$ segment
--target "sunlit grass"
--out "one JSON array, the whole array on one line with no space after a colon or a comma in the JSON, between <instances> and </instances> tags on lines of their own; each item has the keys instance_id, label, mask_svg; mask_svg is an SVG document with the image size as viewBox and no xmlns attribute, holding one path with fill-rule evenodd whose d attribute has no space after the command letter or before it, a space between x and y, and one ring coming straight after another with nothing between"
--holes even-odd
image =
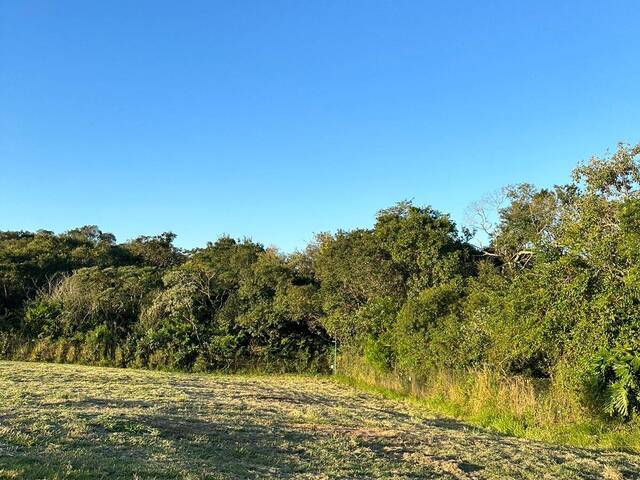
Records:
<instances>
[{"instance_id":1,"label":"sunlit grass","mask_svg":"<svg viewBox=\"0 0 640 480\"><path fill-rule=\"evenodd\" d=\"M340 478L461 478L490 479L523 478L631 478L640 475L640 458L634 454L575 449L496 435L481 428L431 414L436 405L426 405L385 389L365 391L322 376L193 374L36 363L0 362L0 478L57 479L212 479L273 478L327 479ZM485 420L494 426L504 421L503 430L509 430L508 419L497 417Z\"/></svg>"},{"instance_id":2,"label":"sunlit grass","mask_svg":"<svg viewBox=\"0 0 640 480\"><path fill-rule=\"evenodd\" d=\"M640 451L640 424L636 421L623 422L601 417L581 406L561 391L552 391L538 386L530 379L497 375L487 370L480 370L455 374L442 372L420 382L404 382L396 375L378 372L356 358L344 359L345 374L337 377L340 382L383 395L388 398L407 400L431 413L452 417L501 434L584 448L599 448Z\"/></svg>"}]
</instances>

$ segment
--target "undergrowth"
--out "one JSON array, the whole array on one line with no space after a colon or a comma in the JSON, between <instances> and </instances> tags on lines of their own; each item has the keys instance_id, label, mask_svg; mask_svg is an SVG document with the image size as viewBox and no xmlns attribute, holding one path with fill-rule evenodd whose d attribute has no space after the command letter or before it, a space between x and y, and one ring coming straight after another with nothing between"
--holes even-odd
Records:
<instances>
[{"instance_id":1,"label":"undergrowth","mask_svg":"<svg viewBox=\"0 0 640 480\"><path fill-rule=\"evenodd\" d=\"M378 371L357 358L350 357L340 362L343 366L342 371L334 377L336 381L393 399L404 399L434 414L455 418L500 434L578 447L615 449L640 452L640 419L632 416L625 421L600 415L582 405L568 392L557 386L551 387L549 382L537 381L528 378L509 376L484 369L471 370L464 372L436 372L420 381Z\"/></svg>"}]
</instances>

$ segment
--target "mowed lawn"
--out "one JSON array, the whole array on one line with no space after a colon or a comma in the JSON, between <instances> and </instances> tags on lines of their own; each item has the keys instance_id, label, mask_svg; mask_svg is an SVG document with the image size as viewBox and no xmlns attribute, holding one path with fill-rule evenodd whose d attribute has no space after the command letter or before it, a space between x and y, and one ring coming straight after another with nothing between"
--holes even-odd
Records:
<instances>
[{"instance_id":1,"label":"mowed lawn","mask_svg":"<svg viewBox=\"0 0 640 480\"><path fill-rule=\"evenodd\" d=\"M337 383L328 378L299 376L247 376L183 374L63 365L10 362L0 362L0 478L121 479L352 478L437 478L476 479L534 478L599 479L640 478L640 457L634 454L560 447L490 434L452 420L433 418L408 402L390 400Z\"/></svg>"}]
</instances>

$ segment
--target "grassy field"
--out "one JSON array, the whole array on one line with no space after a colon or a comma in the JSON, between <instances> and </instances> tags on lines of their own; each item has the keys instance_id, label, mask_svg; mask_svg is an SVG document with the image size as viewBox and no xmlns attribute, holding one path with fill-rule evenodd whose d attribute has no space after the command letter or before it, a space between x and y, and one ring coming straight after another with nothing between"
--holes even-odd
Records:
<instances>
[{"instance_id":1,"label":"grassy field","mask_svg":"<svg viewBox=\"0 0 640 480\"><path fill-rule=\"evenodd\" d=\"M321 377L289 376L228 376L168 373L35 363L0 362L0 478L121 479L351 478L425 478L486 479L525 478L607 479L640 478L640 456L636 454L562 447L496 435L447 419L435 418L408 402L383 398Z\"/></svg>"}]
</instances>

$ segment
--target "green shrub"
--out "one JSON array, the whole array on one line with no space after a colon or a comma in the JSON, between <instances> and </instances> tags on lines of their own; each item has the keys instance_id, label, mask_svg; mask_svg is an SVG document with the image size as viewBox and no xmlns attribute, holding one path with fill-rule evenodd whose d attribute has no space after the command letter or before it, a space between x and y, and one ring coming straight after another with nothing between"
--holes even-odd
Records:
<instances>
[{"instance_id":1,"label":"green shrub","mask_svg":"<svg viewBox=\"0 0 640 480\"><path fill-rule=\"evenodd\" d=\"M633 414L640 412L640 353L624 348L609 350L602 350L595 357L591 364L587 383L588 393L595 402L603 408L604 412L611 416L627 418Z\"/></svg>"},{"instance_id":2,"label":"green shrub","mask_svg":"<svg viewBox=\"0 0 640 480\"><path fill-rule=\"evenodd\" d=\"M24 318L24 330L26 334L30 336L49 337L58 337L62 332L61 325L58 318L61 313L60 305L55 302L51 301L47 298L39 298L34 301L26 308Z\"/></svg>"},{"instance_id":3,"label":"green shrub","mask_svg":"<svg viewBox=\"0 0 640 480\"><path fill-rule=\"evenodd\" d=\"M91 331L85 336L84 344L88 358L84 359L90 362L102 363L108 361L113 361L115 355L116 341L112 332L106 325L99 325Z\"/></svg>"},{"instance_id":4,"label":"green shrub","mask_svg":"<svg viewBox=\"0 0 640 480\"><path fill-rule=\"evenodd\" d=\"M394 362L393 340L391 335L387 334L379 338L369 337L364 346L364 355L367 362L373 367L381 371L388 371L391 369Z\"/></svg>"}]
</instances>

